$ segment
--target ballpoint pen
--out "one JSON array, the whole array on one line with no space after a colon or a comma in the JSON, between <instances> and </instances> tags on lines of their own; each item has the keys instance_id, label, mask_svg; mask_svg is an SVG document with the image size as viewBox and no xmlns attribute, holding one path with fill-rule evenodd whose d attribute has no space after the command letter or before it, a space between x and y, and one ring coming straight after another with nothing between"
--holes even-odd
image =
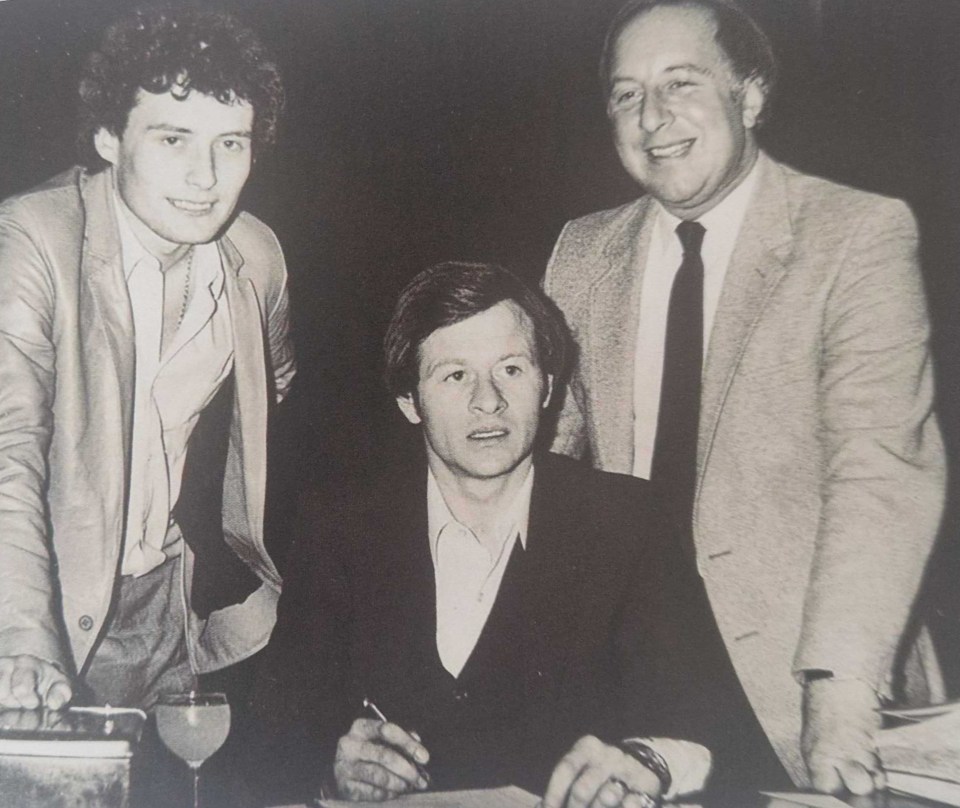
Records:
<instances>
[{"instance_id":1,"label":"ballpoint pen","mask_svg":"<svg viewBox=\"0 0 960 808\"><path fill-rule=\"evenodd\" d=\"M376 704L366 697L363 698L363 707L369 710L382 722L387 723L388 720L384 713L378 708ZM429 773L424 766L416 761L411 760L418 773L429 786L430 782L430 777Z\"/></svg>"}]
</instances>

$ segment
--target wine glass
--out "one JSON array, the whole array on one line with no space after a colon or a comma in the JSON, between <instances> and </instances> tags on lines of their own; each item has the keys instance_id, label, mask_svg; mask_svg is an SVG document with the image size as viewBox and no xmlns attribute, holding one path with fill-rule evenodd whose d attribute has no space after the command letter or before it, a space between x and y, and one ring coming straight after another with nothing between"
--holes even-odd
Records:
<instances>
[{"instance_id":1,"label":"wine glass","mask_svg":"<svg viewBox=\"0 0 960 808\"><path fill-rule=\"evenodd\" d=\"M154 710L159 736L168 749L190 766L193 776L194 808L199 808L199 771L202 764L224 744L230 730L230 708L225 695L221 693L206 693L192 691L161 696Z\"/></svg>"}]
</instances>

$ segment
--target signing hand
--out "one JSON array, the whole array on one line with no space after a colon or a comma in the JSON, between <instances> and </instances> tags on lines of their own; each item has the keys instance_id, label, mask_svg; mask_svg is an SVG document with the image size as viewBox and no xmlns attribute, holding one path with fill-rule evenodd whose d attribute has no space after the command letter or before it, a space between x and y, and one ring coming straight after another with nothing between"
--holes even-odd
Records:
<instances>
[{"instance_id":1,"label":"signing hand","mask_svg":"<svg viewBox=\"0 0 960 808\"><path fill-rule=\"evenodd\" d=\"M71 700L73 693L68 677L56 666L49 662L30 655L0 657L0 707L33 709L43 706L53 710L59 710Z\"/></svg>"},{"instance_id":2,"label":"signing hand","mask_svg":"<svg viewBox=\"0 0 960 808\"><path fill-rule=\"evenodd\" d=\"M854 794L868 794L885 786L885 779L876 753L875 734L881 726L881 717L878 711L879 699L869 684L858 680L819 679L807 683L804 689L804 717L802 739L802 751L814 789L827 793L839 793L845 788Z\"/></svg>"},{"instance_id":3,"label":"signing hand","mask_svg":"<svg viewBox=\"0 0 960 808\"><path fill-rule=\"evenodd\" d=\"M349 733L339 739L334 765L334 775L338 792L341 797L349 800L380 801L390 799L413 790L426 790L428 783L416 766L428 763L429 754L416 735L407 732L395 724L374 719L361 718L354 721Z\"/></svg>"},{"instance_id":4,"label":"signing hand","mask_svg":"<svg viewBox=\"0 0 960 808\"><path fill-rule=\"evenodd\" d=\"M606 744L592 736L585 736L579 740L555 767L542 802L542 808L614 808L619 805L628 808L649 808L657 803L662 785L656 774L617 747Z\"/></svg>"}]
</instances>

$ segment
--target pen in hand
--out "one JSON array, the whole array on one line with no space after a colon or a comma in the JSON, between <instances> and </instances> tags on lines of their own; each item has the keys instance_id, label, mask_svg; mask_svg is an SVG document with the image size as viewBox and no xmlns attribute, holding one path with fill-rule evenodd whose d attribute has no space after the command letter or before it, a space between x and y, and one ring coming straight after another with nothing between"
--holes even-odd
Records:
<instances>
[{"instance_id":1,"label":"pen in hand","mask_svg":"<svg viewBox=\"0 0 960 808\"><path fill-rule=\"evenodd\" d=\"M378 719L384 723L389 722L384 713L378 708L376 704L366 697L363 700L363 707L373 713ZM430 777L429 773L423 765L413 759L412 762L418 773L429 786L430 783ZM419 742L419 737L415 736L415 733L410 733L416 737Z\"/></svg>"},{"instance_id":2,"label":"pen in hand","mask_svg":"<svg viewBox=\"0 0 960 808\"><path fill-rule=\"evenodd\" d=\"M363 707L373 712L378 719L386 723L388 720L375 703L365 697L363 700Z\"/></svg>"}]
</instances>

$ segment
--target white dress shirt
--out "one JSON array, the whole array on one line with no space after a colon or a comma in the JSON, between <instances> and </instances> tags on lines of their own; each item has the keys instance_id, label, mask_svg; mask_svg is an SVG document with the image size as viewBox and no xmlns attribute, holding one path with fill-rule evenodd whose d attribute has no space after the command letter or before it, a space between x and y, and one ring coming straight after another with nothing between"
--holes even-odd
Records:
<instances>
[{"instance_id":1,"label":"white dress shirt","mask_svg":"<svg viewBox=\"0 0 960 808\"><path fill-rule=\"evenodd\" d=\"M494 533L496 540L492 551L483 545L472 530L457 520L449 510L432 471L428 471L428 530L436 584L437 649L444 667L454 678L459 676L478 640L496 599L507 564L518 540L525 549L531 494L534 474L532 466L522 485L498 521Z\"/></svg>"},{"instance_id":2,"label":"white dress shirt","mask_svg":"<svg viewBox=\"0 0 960 808\"><path fill-rule=\"evenodd\" d=\"M634 458L633 475L648 480L650 476L658 422L668 309L673 282L682 261L682 248L675 229L682 220L668 212L657 202L658 208L641 284L639 322L636 340L634 371ZM756 163L743 182L716 206L696 220L706 229L701 252L704 269L704 336L703 340L705 361L713 324L729 262L758 176Z\"/></svg>"},{"instance_id":3,"label":"white dress shirt","mask_svg":"<svg viewBox=\"0 0 960 808\"><path fill-rule=\"evenodd\" d=\"M233 352L231 320L224 292L224 271L216 242L194 246L191 284L193 289L184 317L165 354L161 356L164 278L159 260L147 251L136 237L127 217L133 215L115 194L114 205L121 240L122 262L133 314L136 363L129 492L122 571L124 575L142 576L182 551L182 537L170 514L179 496L187 444L200 413L216 393L232 368Z\"/></svg>"},{"instance_id":4,"label":"white dress shirt","mask_svg":"<svg viewBox=\"0 0 960 808\"><path fill-rule=\"evenodd\" d=\"M442 665L452 676L458 677L477 643L497 596L507 564L517 542L525 549L534 472L532 467L526 479L499 519L494 534L497 538L492 552L482 545L473 531L455 518L447 505L434 475L428 470L427 498L429 543L435 571L436 593L437 646ZM663 738L641 738L667 761L673 782L668 798L703 791L711 770L712 756L706 748L693 742Z\"/></svg>"}]
</instances>

